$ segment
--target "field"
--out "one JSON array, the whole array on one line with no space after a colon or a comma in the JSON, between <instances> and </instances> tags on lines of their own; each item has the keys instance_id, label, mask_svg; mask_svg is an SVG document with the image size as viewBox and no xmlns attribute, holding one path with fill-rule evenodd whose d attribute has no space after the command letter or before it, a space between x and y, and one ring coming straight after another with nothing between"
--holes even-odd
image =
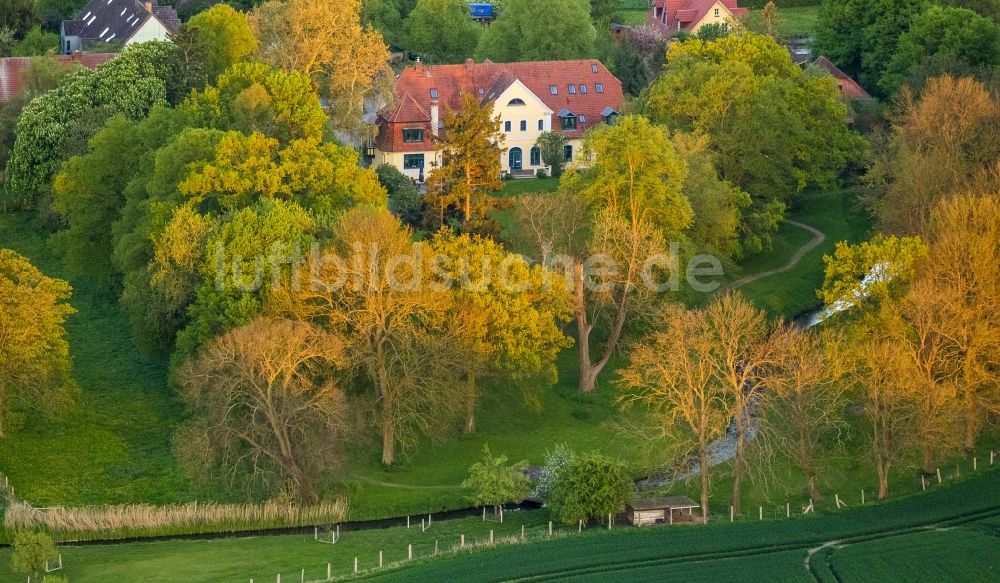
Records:
<instances>
[{"instance_id":1,"label":"field","mask_svg":"<svg viewBox=\"0 0 1000 583\"><path fill-rule=\"evenodd\" d=\"M896 580L912 580L929 575L940 580L990 580L1000 561L1000 471L980 469L980 473L898 500L837 511L828 505L816 516L767 519L745 518L732 525L722 518L707 525L605 530L595 524L578 535L575 528L557 527L555 540L546 541L546 511L508 513L503 525L474 518L436 522L426 534L418 526L343 533L337 546L313 542L311 534L203 541L169 541L100 546L62 546L66 574L75 583L109 583L139 580L160 583L214 583L228 581L273 581L279 571L284 581L299 581L303 567L306 581L324 580L328 561L335 577L351 575L356 556L361 570L376 581L502 581L515 579L593 581L619 580L662 581L665 574L695 581L747 580L808 581L858 581L889 577ZM443 554L459 542L462 533L468 545L480 544L480 549L432 560L435 540ZM520 537L522 524L529 543L482 550L492 528L499 544ZM0 580L9 580L6 551L0 551ZM389 569L391 563L403 563L412 543L415 562ZM388 568L376 571L379 549Z\"/></svg>"}]
</instances>

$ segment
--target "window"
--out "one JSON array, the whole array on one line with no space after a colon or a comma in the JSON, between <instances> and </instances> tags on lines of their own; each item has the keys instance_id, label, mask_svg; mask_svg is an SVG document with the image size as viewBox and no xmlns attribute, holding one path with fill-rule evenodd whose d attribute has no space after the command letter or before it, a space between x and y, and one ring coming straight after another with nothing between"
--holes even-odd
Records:
<instances>
[{"instance_id":1,"label":"window","mask_svg":"<svg viewBox=\"0 0 1000 583\"><path fill-rule=\"evenodd\" d=\"M403 158L403 163L404 169L422 169L424 166L424 154L405 154Z\"/></svg>"},{"instance_id":2,"label":"window","mask_svg":"<svg viewBox=\"0 0 1000 583\"><path fill-rule=\"evenodd\" d=\"M561 118L562 125L562 129L567 130L571 130L576 129L576 117L571 115L566 117Z\"/></svg>"},{"instance_id":3,"label":"window","mask_svg":"<svg viewBox=\"0 0 1000 583\"><path fill-rule=\"evenodd\" d=\"M540 150L536 145L530 149L530 166L540 166L541 164L540 154Z\"/></svg>"},{"instance_id":4,"label":"window","mask_svg":"<svg viewBox=\"0 0 1000 583\"><path fill-rule=\"evenodd\" d=\"M526 132L527 130L527 121L525 120L521 120L520 123L520 131L522 132Z\"/></svg>"},{"instance_id":5,"label":"window","mask_svg":"<svg viewBox=\"0 0 1000 583\"><path fill-rule=\"evenodd\" d=\"M544 131L544 119L539 119L538 121L537 128L538 126L538 131Z\"/></svg>"},{"instance_id":6,"label":"window","mask_svg":"<svg viewBox=\"0 0 1000 583\"><path fill-rule=\"evenodd\" d=\"M596 64L592 64L591 67L591 69L593 73L597 73L598 71L598 65Z\"/></svg>"},{"instance_id":7,"label":"window","mask_svg":"<svg viewBox=\"0 0 1000 583\"><path fill-rule=\"evenodd\" d=\"M568 162L572 162L573 156L573 146L568 144L564 146L564 161L568 163Z\"/></svg>"},{"instance_id":8,"label":"window","mask_svg":"<svg viewBox=\"0 0 1000 583\"><path fill-rule=\"evenodd\" d=\"M439 94L437 88L431 88L430 91L430 95L432 99L438 99Z\"/></svg>"},{"instance_id":9,"label":"window","mask_svg":"<svg viewBox=\"0 0 1000 583\"><path fill-rule=\"evenodd\" d=\"M583 94L587 94L588 90L587 89L587 85L585 84L581 84L579 87L580 93Z\"/></svg>"},{"instance_id":10,"label":"window","mask_svg":"<svg viewBox=\"0 0 1000 583\"><path fill-rule=\"evenodd\" d=\"M580 124L581 123L586 123L586 119L585 115L581 114L579 117Z\"/></svg>"},{"instance_id":11,"label":"window","mask_svg":"<svg viewBox=\"0 0 1000 583\"><path fill-rule=\"evenodd\" d=\"M598 93L604 93L604 87L602 83L598 83L596 84L595 85L595 91Z\"/></svg>"},{"instance_id":12,"label":"window","mask_svg":"<svg viewBox=\"0 0 1000 583\"><path fill-rule=\"evenodd\" d=\"M478 91L480 95L484 95L485 93L485 89L481 87L478 90Z\"/></svg>"},{"instance_id":13,"label":"window","mask_svg":"<svg viewBox=\"0 0 1000 583\"><path fill-rule=\"evenodd\" d=\"M66 44L65 52L68 54L71 52L71 43L67 39Z\"/></svg>"},{"instance_id":14,"label":"window","mask_svg":"<svg viewBox=\"0 0 1000 583\"><path fill-rule=\"evenodd\" d=\"M558 93L558 89L556 85L550 85L550 94L553 95L557 95Z\"/></svg>"},{"instance_id":15,"label":"window","mask_svg":"<svg viewBox=\"0 0 1000 583\"><path fill-rule=\"evenodd\" d=\"M508 106L523 106L527 104L521 99L519 98L514 98L508 102Z\"/></svg>"},{"instance_id":16,"label":"window","mask_svg":"<svg viewBox=\"0 0 1000 583\"><path fill-rule=\"evenodd\" d=\"M422 142L424 138L423 129L419 128L403 128L403 143L415 143Z\"/></svg>"},{"instance_id":17,"label":"window","mask_svg":"<svg viewBox=\"0 0 1000 583\"><path fill-rule=\"evenodd\" d=\"M720 10L719 8L715 8L714 11L714 15L715 17L719 17L720 15Z\"/></svg>"},{"instance_id":18,"label":"window","mask_svg":"<svg viewBox=\"0 0 1000 583\"><path fill-rule=\"evenodd\" d=\"M619 115L616 111L615 113L611 113L605 116L604 117L604 121L609 125L614 125Z\"/></svg>"},{"instance_id":19,"label":"window","mask_svg":"<svg viewBox=\"0 0 1000 583\"><path fill-rule=\"evenodd\" d=\"M568 90L569 94L576 94L576 85L572 84L569 84L568 86Z\"/></svg>"},{"instance_id":20,"label":"window","mask_svg":"<svg viewBox=\"0 0 1000 583\"><path fill-rule=\"evenodd\" d=\"M512 130L512 126L511 121L505 121L504 124L504 131L509 134Z\"/></svg>"}]
</instances>

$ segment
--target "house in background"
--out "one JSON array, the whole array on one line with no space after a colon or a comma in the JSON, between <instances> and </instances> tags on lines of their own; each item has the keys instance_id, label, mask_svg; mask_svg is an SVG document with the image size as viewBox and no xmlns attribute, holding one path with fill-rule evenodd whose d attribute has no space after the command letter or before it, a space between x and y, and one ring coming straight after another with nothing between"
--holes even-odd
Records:
<instances>
[{"instance_id":1,"label":"house in background","mask_svg":"<svg viewBox=\"0 0 1000 583\"><path fill-rule=\"evenodd\" d=\"M506 63L485 62L477 64L470 59L463 64L430 66L419 63L404 70L396 80L394 104L378 112L373 164L391 164L411 178L419 179L435 165L441 164L435 142L442 137L444 111L459 109L462 94L467 93L494 104L494 114L500 117L506 151L501 160L502 171L524 175L545 169L536 142L541 132L552 131L566 136L565 161L571 162L577 159L585 131L602 123L612 122L619 114L623 97L621 83L598 60L553 61Z\"/></svg>"},{"instance_id":2,"label":"house in background","mask_svg":"<svg viewBox=\"0 0 1000 583\"><path fill-rule=\"evenodd\" d=\"M844 98L848 100L867 100L872 97L860 86L860 84L837 67L834 63L824 56L819 56L810 66L826 72L833 76L839 87Z\"/></svg>"},{"instance_id":3,"label":"house in background","mask_svg":"<svg viewBox=\"0 0 1000 583\"><path fill-rule=\"evenodd\" d=\"M130 44L156 40L167 40L168 36L177 31L181 23L174 8L170 6L160 6L153 2L141 2L137 0L91 0L77 15L73 20L62 21L61 30L61 52L68 54L79 51L105 52L110 48L124 47Z\"/></svg>"},{"instance_id":4,"label":"house in background","mask_svg":"<svg viewBox=\"0 0 1000 583\"><path fill-rule=\"evenodd\" d=\"M732 18L745 16L749 13L747 8L738 6L737 0L654 0L647 20L671 31L678 31L683 30L696 35L703 26L717 24L726 27Z\"/></svg>"},{"instance_id":5,"label":"house in background","mask_svg":"<svg viewBox=\"0 0 1000 583\"><path fill-rule=\"evenodd\" d=\"M116 57L117 53L77 53L72 55L43 56L33 57L16 57L0 58L0 103L6 103L19 94L25 87L25 76L29 71L32 61L39 59L55 59L64 66L69 67L75 65L79 65L92 70Z\"/></svg>"}]
</instances>

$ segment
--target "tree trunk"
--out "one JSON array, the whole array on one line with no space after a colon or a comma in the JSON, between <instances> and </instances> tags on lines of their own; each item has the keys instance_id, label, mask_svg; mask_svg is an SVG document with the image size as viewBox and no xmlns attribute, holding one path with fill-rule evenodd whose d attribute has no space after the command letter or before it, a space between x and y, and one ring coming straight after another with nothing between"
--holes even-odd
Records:
<instances>
[{"instance_id":1,"label":"tree trunk","mask_svg":"<svg viewBox=\"0 0 1000 583\"><path fill-rule=\"evenodd\" d=\"M475 375L471 373L467 373L465 395L466 417L464 431L468 435L476 432L476 418L475 418L477 394L476 385L476 379Z\"/></svg>"},{"instance_id":2,"label":"tree trunk","mask_svg":"<svg viewBox=\"0 0 1000 583\"><path fill-rule=\"evenodd\" d=\"M967 452L971 452L974 448L978 436L979 418L974 399L970 397L965 399L965 427L964 448ZM0 424L0 436L2 436L2 424Z\"/></svg>"},{"instance_id":3,"label":"tree trunk","mask_svg":"<svg viewBox=\"0 0 1000 583\"><path fill-rule=\"evenodd\" d=\"M881 461L877 461L876 466L879 483L879 492L878 496L880 500L888 499L890 495L888 481L888 470Z\"/></svg>"},{"instance_id":4,"label":"tree trunk","mask_svg":"<svg viewBox=\"0 0 1000 583\"><path fill-rule=\"evenodd\" d=\"M573 303L577 326L579 361L579 372L578 389L582 392L587 393L595 391L597 372L591 362L589 341L590 337L591 327L587 319L585 299L583 264L577 261L574 265L574 290Z\"/></svg>"},{"instance_id":5,"label":"tree trunk","mask_svg":"<svg viewBox=\"0 0 1000 583\"><path fill-rule=\"evenodd\" d=\"M706 446L702 445L699 449L699 467L700 489L700 495L703 518L703 522L707 523L709 519L709 503L710 483L709 474L710 460Z\"/></svg>"},{"instance_id":6,"label":"tree trunk","mask_svg":"<svg viewBox=\"0 0 1000 583\"><path fill-rule=\"evenodd\" d=\"M923 474L928 475L934 474L936 467L933 447L928 443L924 443L922 446L922 470Z\"/></svg>"},{"instance_id":7,"label":"tree trunk","mask_svg":"<svg viewBox=\"0 0 1000 583\"><path fill-rule=\"evenodd\" d=\"M741 493L742 479L745 469L744 449L745 437L746 432L743 413L738 410L734 418L736 438L732 469L733 480L731 496L731 504L736 515L741 514Z\"/></svg>"},{"instance_id":8,"label":"tree trunk","mask_svg":"<svg viewBox=\"0 0 1000 583\"><path fill-rule=\"evenodd\" d=\"M385 466L391 466L394 462L394 429L391 423L384 423L382 430L383 443L382 452L382 464Z\"/></svg>"},{"instance_id":9,"label":"tree trunk","mask_svg":"<svg viewBox=\"0 0 1000 583\"><path fill-rule=\"evenodd\" d=\"M809 492L811 500L821 500L822 496L820 491L818 487L818 482L817 477L815 473L809 473L807 477L808 487Z\"/></svg>"}]
</instances>

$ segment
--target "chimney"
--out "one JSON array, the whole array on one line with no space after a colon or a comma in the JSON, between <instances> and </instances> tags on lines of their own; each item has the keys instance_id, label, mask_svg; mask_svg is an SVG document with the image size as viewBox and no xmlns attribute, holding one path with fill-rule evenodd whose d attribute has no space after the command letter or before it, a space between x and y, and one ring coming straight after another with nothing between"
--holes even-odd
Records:
<instances>
[{"instance_id":1,"label":"chimney","mask_svg":"<svg viewBox=\"0 0 1000 583\"><path fill-rule=\"evenodd\" d=\"M422 66L421 57L417 56L415 61L414 68L417 72L418 71L422 70Z\"/></svg>"},{"instance_id":2,"label":"chimney","mask_svg":"<svg viewBox=\"0 0 1000 583\"><path fill-rule=\"evenodd\" d=\"M439 131L439 107L438 100L435 98L431 100L430 112L431 122L431 136L437 139Z\"/></svg>"},{"instance_id":3,"label":"chimney","mask_svg":"<svg viewBox=\"0 0 1000 583\"><path fill-rule=\"evenodd\" d=\"M473 59L469 58L468 57L465 61L465 69L467 72L471 72L474 68L474 63Z\"/></svg>"}]
</instances>

